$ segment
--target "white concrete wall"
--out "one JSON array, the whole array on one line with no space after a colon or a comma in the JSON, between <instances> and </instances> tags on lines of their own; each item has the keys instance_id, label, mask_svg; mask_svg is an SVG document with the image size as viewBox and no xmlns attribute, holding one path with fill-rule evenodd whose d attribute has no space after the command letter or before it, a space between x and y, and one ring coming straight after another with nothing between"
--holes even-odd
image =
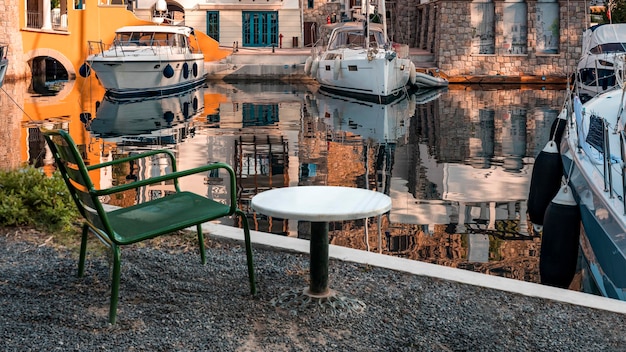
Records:
<instances>
[{"instance_id":1,"label":"white concrete wall","mask_svg":"<svg viewBox=\"0 0 626 352\"><path fill-rule=\"evenodd\" d=\"M303 45L301 14L298 0L271 0L262 2L250 0L180 0L167 2L180 4L185 10L185 24L194 28L199 31L206 33L206 11L219 11L220 17L220 46L231 47L235 41L242 47L242 11L278 11L279 34L283 35L283 48L292 48L293 37L297 37L299 48ZM150 17L150 10L158 0L137 0L135 13L141 18Z\"/></svg>"},{"instance_id":2,"label":"white concrete wall","mask_svg":"<svg viewBox=\"0 0 626 352\"><path fill-rule=\"evenodd\" d=\"M298 37L298 46L302 47L303 43L302 32L302 26L300 12L298 8L294 10L287 10L279 11L279 34L283 34L282 44L282 48L292 48L292 37Z\"/></svg>"},{"instance_id":3,"label":"white concrete wall","mask_svg":"<svg viewBox=\"0 0 626 352\"><path fill-rule=\"evenodd\" d=\"M220 11L220 45L225 46L232 46L235 41L239 42L239 46L242 46L242 12L237 10L233 11Z\"/></svg>"}]
</instances>

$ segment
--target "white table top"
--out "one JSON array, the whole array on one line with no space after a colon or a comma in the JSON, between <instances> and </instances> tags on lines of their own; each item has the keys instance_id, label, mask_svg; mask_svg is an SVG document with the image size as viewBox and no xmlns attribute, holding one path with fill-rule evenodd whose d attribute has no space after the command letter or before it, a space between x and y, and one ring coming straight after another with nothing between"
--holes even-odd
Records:
<instances>
[{"instance_id":1,"label":"white table top","mask_svg":"<svg viewBox=\"0 0 626 352\"><path fill-rule=\"evenodd\" d=\"M251 204L253 211L269 216L278 218L318 222L350 220L358 219L380 215L391 209L391 198L379 192L356 188L332 186L298 186L273 189L259 193L252 198Z\"/></svg>"}]
</instances>

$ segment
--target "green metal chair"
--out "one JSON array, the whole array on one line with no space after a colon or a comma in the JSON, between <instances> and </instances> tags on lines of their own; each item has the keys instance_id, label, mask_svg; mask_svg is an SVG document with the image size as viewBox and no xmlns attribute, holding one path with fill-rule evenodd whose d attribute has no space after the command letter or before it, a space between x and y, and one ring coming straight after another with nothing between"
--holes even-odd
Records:
<instances>
[{"instance_id":1,"label":"green metal chair","mask_svg":"<svg viewBox=\"0 0 626 352\"><path fill-rule=\"evenodd\" d=\"M235 177L233 169L225 163L217 163L177 172L175 156L168 150L156 150L95 165L86 166L71 136L63 130L41 130L54 156L57 165L84 220L79 262L78 277L83 276L86 253L87 238L90 231L110 247L113 259L111 296L110 301L109 322L115 325L119 292L121 259L120 247L184 229L196 225L202 264L206 262L204 238L200 224L208 221L236 214L241 218L244 230L249 282L252 295L256 294L255 278L248 220L244 213L237 207ZM126 163L164 153L169 158L171 173L116 186L105 189L95 189L88 172L105 167ZM223 204L194 193L179 190L178 178L218 169L226 170L230 177L230 204ZM176 192L167 196L131 206L106 212L99 197L145 186L165 182L172 182Z\"/></svg>"}]
</instances>

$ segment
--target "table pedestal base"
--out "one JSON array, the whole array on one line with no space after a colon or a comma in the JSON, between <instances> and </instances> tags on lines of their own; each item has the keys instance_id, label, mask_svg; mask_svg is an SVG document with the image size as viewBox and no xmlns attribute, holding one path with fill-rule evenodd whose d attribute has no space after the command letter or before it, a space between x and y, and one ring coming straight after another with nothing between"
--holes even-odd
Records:
<instances>
[{"instance_id":1,"label":"table pedestal base","mask_svg":"<svg viewBox=\"0 0 626 352\"><path fill-rule=\"evenodd\" d=\"M322 312L334 315L345 315L351 313L362 313L366 307L365 303L355 298L348 297L341 294L334 290L329 290L324 294L309 294L309 287L302 289L291 289L277 297L271 300L271 304L276 307L288 310L291 315L296 315L301 313L310 312L311 309L318 309Z\"/></svg>"}]
</instances>

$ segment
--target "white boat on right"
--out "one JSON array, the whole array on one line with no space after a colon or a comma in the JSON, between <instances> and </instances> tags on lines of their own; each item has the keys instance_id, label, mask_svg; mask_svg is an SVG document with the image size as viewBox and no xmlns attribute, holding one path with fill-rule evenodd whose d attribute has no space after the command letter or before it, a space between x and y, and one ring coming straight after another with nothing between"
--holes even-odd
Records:
<instances>
[{"instance_id":1,"label":"white boat on right","mask_svg":"<svg viewBox=\"0 0 626 352\"><path fill-rule=\"evenodd\" d=\"M626 52L626 23L620 23L618 24L603 24L594 26L589 28L583 33L582 44L582 56L577 65L576 80L580 98L584 101L588 100L596 95L616 86L616 57Z\"/></svg>"},{"instance_id":2,"label":"white boat on right","mask_svg":"<svg viewBox=\"0 0 626 352\"><path fill-rule=\"evenodd\" d=\"M554 268L550 269L555 277L563 275L565 287L573 275L575 267L581 268L583 291L621 300L626 300L626 162L626 104L626 88L623 81L623 56L616 58L615 65L618 87L611 89L592 98L583 104L575 94L559 116L565 123L565 130L560 147L565 185L549 206L556 204L550 213L550 208L546 209L543 233L543 238L554 235L555 240L552 246L554 254L550 260L563 268L557 272ZM576 204L579 211L578 219L562 215L567 208L567 198L562 196L568 194L570 189ZM580 229L575 228L571 233L564 233L565 224L579 222L583 225ZM566 266L564 255L567 247L573 247L569 267ZM555 225L550 233L546 229L546 224L550 219ZM579 247L581 255L577 264L575 264ZM542 241L542 262L544 246ZM551 214L556 214L555 218L550 218Z\"/></svg>"}]
</instances>

